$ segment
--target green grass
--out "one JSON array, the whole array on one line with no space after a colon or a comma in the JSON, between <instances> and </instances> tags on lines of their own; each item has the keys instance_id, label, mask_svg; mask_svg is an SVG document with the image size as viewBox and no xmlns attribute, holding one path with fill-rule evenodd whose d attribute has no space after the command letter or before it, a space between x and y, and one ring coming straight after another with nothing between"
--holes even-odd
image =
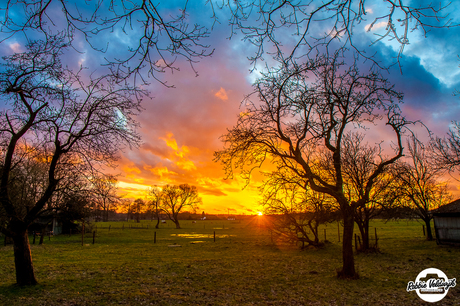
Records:
<instances>
[{"instance_id":1,"label":"green grass","mask_svg":"<svg viewBox=\"0 0 460 306\"><path fill-rule=\"evenodd\" d=\"M414 292L406 292L407 281L414 281L419 272L430 267L441 269L450 278L458 277L460 273L460 248L437 246L435 242L426 242L422 236L422 224L414 221L388 222L376 221L372 223L372 241L375 226L378 233L381 253L355 255L356 265L360 275L360 280L338 280L335 270L341 267L341 245L338 241L337 224L329 224L326 228L328 242L324 248L303 250L285 245L276 246L271 243L270 233L256 222L205 221L198 221L194 224L189 221L181 221L182 229L174 229L171 224L155 230L149 221L142 221L144 229L129 229L127 222L123 231L117 222L98 223L96 243L92 245L92 235L88 232L82 247L80 235L52 237L50 242L47 237L43 245L31 245L38 286L27 288L15 287L14 263L12 246L0 247L0 305L180 305L402 305L425 305ZM460 285L449 290L448 296L436 305L460 305ZM157 235L157 243L153 243L154 231ZM321 240L325 233L321 230Z\"/></svg>"}]
</instances>

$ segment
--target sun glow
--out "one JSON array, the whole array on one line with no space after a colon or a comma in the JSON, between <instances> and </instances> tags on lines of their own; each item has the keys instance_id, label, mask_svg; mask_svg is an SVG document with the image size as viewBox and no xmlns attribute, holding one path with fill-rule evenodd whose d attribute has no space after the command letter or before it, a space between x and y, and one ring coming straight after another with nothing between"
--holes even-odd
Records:
<instances>
[{"instance_id":1,"label":"sun glow","mask_svg":"<svg viewBox=\"0 0 460 306\"><path fill-rule=\"evenodd\" d=\"M257 215L259 216L263 216L263 212L259 211L258 211Z\"/></svg>"}]
</instances>

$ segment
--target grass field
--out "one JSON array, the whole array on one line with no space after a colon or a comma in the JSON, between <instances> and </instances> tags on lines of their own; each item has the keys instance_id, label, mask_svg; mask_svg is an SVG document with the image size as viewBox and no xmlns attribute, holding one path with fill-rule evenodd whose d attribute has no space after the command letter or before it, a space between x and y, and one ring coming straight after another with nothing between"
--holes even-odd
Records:
<instances>
[{"instance_id":1,"label":"grass field","mask_svg":"<svg viewBox=\"0 0 460 306\"><path fill-rule=\"evenodd\" d=\"M325 227L328 242L324 248L301 250L295 247L272 245L270 233L261 225L264 217L255 217L252 222L218 221L182 221L182 229L174 229L171 223L159 229L154 229L154 224L143 220L141 229L128 229L136 223L106 222L97 223L96 243L92 245L92 234L87 233L82 247L80 235L47 237L44 245L31 245L35 271L40 285L30 288L20 288L13 285L15 281L13 252L12 246L0 247L0 305L181 305L404 305L427 305L415 293L406 291L408 281L414 281L420 271L430 267L439 268L450 278L458 278L460 274L460 248L439 246L434 242L426 242L422 236L422 224L415 221L384 222L375 220L370 226L377 229L381 253L355 255L356 265L360 275L360 280L338 280L335 270L341 267L341 245L338 241L337 222ZM460 285L449 290L448 295L435 305L460 305ZM157 242L153 244L156 231ZM321 230L322 240L325 233Z\"/></svg>"}]
</instances>

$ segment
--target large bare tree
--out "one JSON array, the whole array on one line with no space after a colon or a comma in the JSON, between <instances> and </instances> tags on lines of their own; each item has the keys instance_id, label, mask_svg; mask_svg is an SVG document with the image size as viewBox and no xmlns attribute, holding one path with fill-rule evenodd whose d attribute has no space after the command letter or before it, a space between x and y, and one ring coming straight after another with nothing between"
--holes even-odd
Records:
<instances>
[{"instance_id":1,"label":"large bare tree","mask_svg":"<svg viewBox=\"0 0 460 306\"><path fill-rule=\"evenodd\" d=\"M82 70L74 72L62 66L59 57L68 45L61 36L53 36L44 41L36 41L28 44L26 52L12 55L4 58L4 64L0 73L0 98L4 106L0 114L1 167L0 172L0 206L3 214L7 216L6 222L1 224L0 231L13 238L16 273L16 280L19 285L31 285L36 284L27 232L29 225L34 221L50 200L61 182L65 180L70 172L80 173L98 170L97 164L111 164L116 158L118 152L123 144L135 146L139 143L139 137L136 131L137 124L133 117L140 111L140 99L144 92L132 87L119 85L112 78L103 76L95 78L84 74ZM47 179L40 193L27 209L14 203L11 190L12 182L12 171L16 165L21 163L21 159L19 147L25 145L32 148L39 148L44 157L40 160L45 168Z\"/></svg>"},{"instance_id":2,"label":"large bare tree","mask_svg":"<svg viewBox=\"0 0 460 306\"><path fill-rule=\"evenodd\" d=\"M368 202L372 187L387 166L400 158L403 150L401 136L408 123L401 114L398 106L402 99L402 94L395 91L390 83L377 72L365 74L360 73L356 62L348 67L341 62L338 52L333 56L323 55L302 65L297 65L268 73L254 85L258 100L252 101L250 97L246 101L247 110L239 116L238 124L221 137L226 148L215 153L216 160L221 161L228 177L232 177L237 171L249 180L252 171L269 160L279 167L287 168L305 181L312 190L329 195L336 200L341 212L344 224L343 241L343 267L339 273L339 277L354 278L358 276L355 269L352 244L353 238L354 214L357 208ZM345 174L343 170L343 154L344 138L347 132L352 133L368 123L375 130L379 126L389 127L393 132L395 147L389 150L388 157L378 162L367 180L363 195L359 199L350 200L345 193ZM322 163L324 151L329 151L331 171L325 172Z\"/></svg>"},{"instance_id":3,"label":"large bare tree","mask_svg":"<svg viewBox=\"0 0 460 306\"><path fill-rule=\"evenodd\" d=\"M162 187L160 208L176 226L177 229L180 229L179 217L179 213L184 211L185 209L189 209L195 213L202 201L198 194L197 187L186 184L182 184L180 185L166 185Z\"/></svg>"}]
</instances>

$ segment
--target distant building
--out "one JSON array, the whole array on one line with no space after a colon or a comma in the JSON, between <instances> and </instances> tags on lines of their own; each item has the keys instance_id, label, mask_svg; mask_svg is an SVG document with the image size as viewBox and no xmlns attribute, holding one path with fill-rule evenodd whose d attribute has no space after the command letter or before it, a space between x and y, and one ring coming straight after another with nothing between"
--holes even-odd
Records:
<instances>
[{"instance_id":1,"label":"distant building","mask_svg":"<svg viewBox=\"0 0 460 306\"><path fill-rule=\"evenodd\" d=\"M435 210L431 210L432 216L433 214L435 232L436 236L436 240L438 244L456 244L460 245L460 198L450 203L442 206Z\"/></svg>"}]
</instances>

